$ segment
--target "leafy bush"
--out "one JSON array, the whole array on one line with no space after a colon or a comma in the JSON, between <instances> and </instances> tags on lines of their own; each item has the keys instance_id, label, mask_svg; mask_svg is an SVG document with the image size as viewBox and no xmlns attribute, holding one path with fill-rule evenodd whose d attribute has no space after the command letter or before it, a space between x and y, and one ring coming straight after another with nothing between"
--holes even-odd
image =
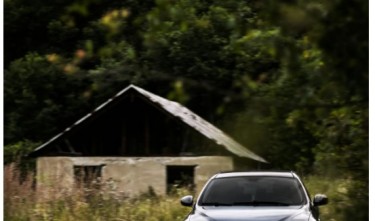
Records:
<instances>
[{"instance_id":1,"label":"leafy bush","mask_svg":"<svg viewBox=\"0 0 375 221\"><path fill-rule=\"evenodd\" d=\"M4 163L7 164L14 162L20 162L23 158L25 156L29 153L36 147L40 144L27 140L23 140L25 141L19 141L19 142L7 145L4 148Z\"/></svg>"},{"instance_id":2,"label":"leafy bush","mask_svg":"<svg viewBox=\"0 0 375 221\"><path fill-rule=\"evenodd\" d=\"M352 219L353 220L368 220L368 214L366 208L366 203L368 205L368 198L359 198L354 196L352 192L355 188L359 190L358 185L362 182L351 179L338 178L334 178L326 176L310 176L304 179L304 183L310 192L312 199L315 194L322 193L328 195L329 202L327 205L320 207L321 219L324 220L335 221ZM357 213L351 213L354 209Z\"/></svg>"}]
</instances>

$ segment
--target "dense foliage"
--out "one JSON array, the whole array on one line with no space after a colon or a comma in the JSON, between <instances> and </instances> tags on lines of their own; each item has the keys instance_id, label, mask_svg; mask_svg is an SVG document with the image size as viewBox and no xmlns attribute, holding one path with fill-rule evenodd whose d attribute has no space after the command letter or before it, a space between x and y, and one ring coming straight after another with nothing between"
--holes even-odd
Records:
<instances>
[{"instance_id":1,"label":"dense foliage","mask_svg":"<svg viewBox=\"0 0 375 221\"><path fill-rule=\"evenodd\" d=\"M6 162L13 161L15 155L26 153L29 147L53 136L123 88L131 82L158 94L182 103L218 126L269 161L273 169L293 169L304 175L316 175L346 181L344 196L334 202L342 215L342 220L366 220L368 214L368 2L356 0L348 2L342 0L323 2L315 0L302 1L190 0L105 1L95 0L44 1L4 0L5 67L4 74L4 134Z\"/></svg>"}]
</instances>

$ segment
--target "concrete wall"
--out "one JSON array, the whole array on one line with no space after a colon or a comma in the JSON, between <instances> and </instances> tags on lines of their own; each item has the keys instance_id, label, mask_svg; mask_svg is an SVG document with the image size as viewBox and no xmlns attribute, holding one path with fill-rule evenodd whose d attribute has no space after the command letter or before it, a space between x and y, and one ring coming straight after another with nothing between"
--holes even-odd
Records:
<instances>
[{"instance_id":1,"label":"concrete wall","mask_svg":"<svg viewBox=\"0 0 375 221\"><path fill-rule=\"evenodd\" d=\"M133 196L148 191L149 187L152 187L156 194L162 195L166 194L167 186L167 166L195 166L194 184L199 192L209 178L217 172L233 170L233 162L231 157L213 156L203 156L201 157L41 157L37 159L37 187L41 197L45 198L58 197L71 191L74 187L74 166L98 166L102 165L102 181L110 183L113 190L128 196Z\"/></svg>"}]
</instances>

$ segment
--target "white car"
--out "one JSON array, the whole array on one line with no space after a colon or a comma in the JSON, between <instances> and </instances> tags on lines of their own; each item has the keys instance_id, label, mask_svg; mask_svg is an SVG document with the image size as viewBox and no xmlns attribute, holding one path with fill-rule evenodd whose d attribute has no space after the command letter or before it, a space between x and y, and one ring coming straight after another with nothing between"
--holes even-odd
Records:
<instances>
[{"instance_id":1,"label":"white car","mask_svg":"<svg viewBox=\"0 0 375 221\"><path fill-rule=\"evenodd\" d=\"M186 221L319 221L319 206L324 205L328 203L328 198L322 194L317 194L312 201L307 191L300 178L293 172L279 172L257 171L255 172L238 172L220 173L215 175L207 182L196 201L195 202L192 195L186 196L181 199L181 204L185 206L191 206L192 210L187 216Z\"/></svg>"}]
</instances>

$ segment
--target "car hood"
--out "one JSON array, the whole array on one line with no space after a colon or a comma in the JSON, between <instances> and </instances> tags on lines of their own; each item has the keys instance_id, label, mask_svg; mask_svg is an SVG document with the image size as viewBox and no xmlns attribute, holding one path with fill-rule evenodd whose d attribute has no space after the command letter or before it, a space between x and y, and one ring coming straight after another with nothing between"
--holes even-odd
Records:
<instances>
[{"instance_id":1,"label":"car hood","mask_svg":"<svg viewBox=\"0 0 375 221\"><path fill-rule=\"evenodd\" d=\"M310 214L307 206L301 206L279 207L247 207L243 206L233 207L218 207L211 206L207 207L197 207L194 214L192 215L190 220L211 221L293 221L308 221Z\"/></svg>"}]
</instances>

